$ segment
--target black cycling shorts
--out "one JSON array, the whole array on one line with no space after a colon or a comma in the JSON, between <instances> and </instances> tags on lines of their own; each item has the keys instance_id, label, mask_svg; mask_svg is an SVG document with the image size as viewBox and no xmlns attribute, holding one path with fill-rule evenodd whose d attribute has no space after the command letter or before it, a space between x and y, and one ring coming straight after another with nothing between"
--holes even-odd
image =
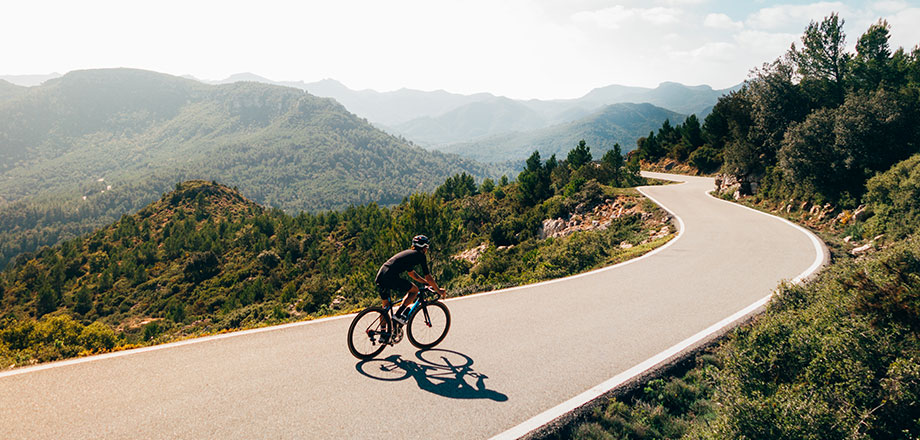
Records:
<instances>
[{"instance_id":1,"label":"black cycling shorts","mask_svg":"<svg viewBox=\"0 0 920 440\"><path fill-rule=\"evenodd\" d=\"M382 300L390 301L391 296L390 295L391 290L395 290L403 294L411 290L412 286L411 282L398 276L396 277L383 276L376 279L378 293Z\"/></svg>"}]
</instances>

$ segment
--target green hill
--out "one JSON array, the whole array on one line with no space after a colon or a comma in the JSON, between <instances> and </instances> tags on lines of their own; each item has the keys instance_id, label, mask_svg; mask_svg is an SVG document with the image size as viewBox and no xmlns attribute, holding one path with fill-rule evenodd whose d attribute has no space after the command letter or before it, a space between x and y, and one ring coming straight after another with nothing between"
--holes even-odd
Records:
<instances>
[{"instance_id":1,"label":"green hill","mask_svg":"<svg viewBox=\"0 0 920 440\"><path fill-rule=\"evenodd\" d=\"M435 144L446 144L503 133L541 128L547 125L544 118L524 104L507 98L500 97L464 105L439 116L419 118L393 127L395 131L409 138Z\"/></svg>"},{"instance_id":2,"label":"green hill","mask_svg":"<svg viewBox=\"0 0 920 440\"><path fill-rule=\"evenodd\" d=\"M25 93L27 89L24 87L18 86L2 79L0 79L0 102L17 97Z\"/></svg>"},{"instance_id":3,"label":"green hill","mask_svg":"<svg viewBox=\"0 0 920 440\"><path fill-rule=\"evenodd\" d=\"M440 154L432 154L380 132L333 101L312 96L296 89L253 83L238 83L216 86L147 71L114 69L73 72L32 89L24 96L0 106L0 132L5 140L0 145L1 193L11 200L48 193L76 193L76 186L102 178L120 183L166 175L217 179L241 187L241 191L257 201L291 210L325 209L369 202L394 203L409 193L406 188L430 189L448 175L462 171L481 176L487 172L482 166Z\"/></svg>"},{"instance_id":4,"label":"green hill","mask_svg":"<svg viewBox=\"0 0 920 440\"><path fill-rule=\"evenodd\" d=\"M546 157L552 154L559 155L573 147L572 139L584 139L598 155L613 148L614 144L619 143L625 151L634 150L637 139L658 128L664 120L682 121L685 116L650 104L614 104L576 121L529 132L507 134L495 136L476 142L450 145L440 148L445 152L457 154L470 159L485 162L497 162L517 160L538 149Z\"/></svg>"},{"instance_id":5,"label":"green hill","mask_svg":"<svg viewBox=\"0 0 920 440\"><path fill-rule=\"evenodd\" d=\"M205 81L214 84L225 84L237 81L253 81L302 89L313 95L332 98L341 103L350 111L420 144L440 146L457 142L472 142L481 137L544 128L554 125L571 122L598 111L605 106L620 103L647 103L684 114L695 114L701 118L705 117L720 96L739 89L741 84L726 89L714 90L709 85L689 86L672 82L664 82L654 88L613 85L594 89L580 98L545 100L514 100L485 93L462 95L442 91L425 91L405 89L388 92L369 90L355 91L332 79L310 83L272 80L250 73L239 73L220 81Z\"/></svg>"},{"instance_id":6,"label":"green hill","mask_svg":"<svg viewBox=\"0 0 920 440\"><path fill-rule=\"evenodd\" d=\"M667 221L666 213L643 201L635 190L610 188L600 183L627 184L641 182L634 167L610 161L576 163L528 160L529 169L521 174L524 184L485 181L480 187L468 173L450 177L433 194L417 193L392 208L371 204L317 214L303 212L295 216L253 203L235 190L213 182L197 180L175 185L175 189L137 212L93 232L18 258L0 273L0 367L74 356L85 350L106 350L118 345L154 343L188 336L325 315L379 302L372 280L380 264L394 253L405 248L415 234L426 233L434 244L428 258L438 283L459 294L568 275L624 259L663 243L651 238ZM573 217L590 226L593 218L604 222L605 229L577 227L551 239L542 239L545 219ZM618 245L625 241L636 246L626 251Z\"/></svg>"},{"instance_id":7,"label":"green hill","mask_svg":"<svg viewBox=\"0 0 920 440\"><path fill-rule=\"evenodd\" d=\"M148 71L125 69L75 71L26 90L15 98L0 101L0 226L0 266L18 252L29 251L102 225L145 206L180 181L194 179L217 180L239 188L241 193L259 203L292 211L329 209L373 202L392 205L416 190L431 190L448 176L462 171L480 177L492 174L487 167L439 152L429 152L380 131L330 99L318 98L296 89L256 83L238 83L216 86Z\"/></svg>"},{"instance_id":8,"label":"green hill","mask_svg":"<svg viewBox=\"0 0 920 440\"><path fill-rule=\"evenodd\" d=\"M627 87L614 85L595 89L580 99L586 102L608 103L615 102L641 102L650 104L686 114L697 114L701 117L705 117L712 105L722 96L740 88L740 84L731 88L714 90L709 85L689 86L673 82L664 82L654 89L634 87Z\"/></svg>"}]
</instances>

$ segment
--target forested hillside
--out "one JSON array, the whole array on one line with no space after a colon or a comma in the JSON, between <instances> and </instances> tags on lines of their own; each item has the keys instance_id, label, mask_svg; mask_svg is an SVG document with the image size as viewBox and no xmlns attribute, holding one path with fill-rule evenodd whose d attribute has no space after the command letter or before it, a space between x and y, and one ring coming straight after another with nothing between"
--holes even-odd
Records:
<instances>
[{"instance_id":1,"label":"forested hillside","mask_svg":"<svg viewBox=\"0 0 920 440\"><path fill-rule=\"evenodd\" d=\"M489 169L469 161L419 148L379 131L332 100L314 97L296 89L253 83L239 83L216 86L152 72L127 69L74 71L0 103L0 267L15 255L110 222L155 200L179 181L192 179L221 180L256 202L290 211L327 209L367 203L394 204L416 190L431 190L448 176L462 171L481 178L492 173Z\"/></svg>"},{"instance_id":2,"label":"forested hillside","mask_svg":"<svg viewBox=\"0 0 920 440\"><path fill-rule=\"evenodd\" d=\"M412 139L435 145L449 144L504 133L538 129L547 125L547 121L539 114L523 103L506 98L500 97L467 104L435 117L422 117L392 127L394 131ZM516 156L522 158L527 153Z\"/></svg>"},{"instance_id":3,"label":"forested hillside","mask_svg":"<svg viewBox=\"0 0 920 440\"><path fill-rule=\"evenodd\" d=\"M505 161L511 154L509 150L529 142L539 148L560 148L549 144L551 140L558 140L563 133L595 142L607 141L611 147L615 141L631 147L641 130L636 134L637 113L667 112L674 116L682 112L697 113L705 117L720 96L735 89L714 90L707 86L690 87L675 83L662 83L659 87L652 89L614 85L593 90L582 98L567 100L537 100L519 101L502 98L480 99L439 115L427 116L390 126L392 130L418 142L446 151L466 152L464 145L471 143L490 152L494 149L493 157L502 157ZM653 127L646 124L642 127L646 132ZM616 130L611 130L610 124L619 125ZM654 121L660 124L666 117ZM480 139L487 136L495 138Z\"/></svg>"},{"instance_id":4,"label":"forested hillside","mask_svg":"<svg viewBox=\"0 0 920 440\"><path fill-rule=\"evenodd\" d=\"M588 146L583 143L561 161L552 156L545 162L534 152L516 183L486 179L480 185L466 173L450 177L431 194L417 193L392 208L370 204L316 214L304 213L294 216L253 203L234 190L213 182L191 181L176 185L174 190L143 209L93 233L42 250L29 258L21 258L0 274L0 364L4 367L77 355L82 351L109 350L117 345L161 342L179 337L306 318L348 310L380 301L372 284L377 268L392 254L407 247L413 235L423 233L433 240L429 256L435 278L454 295L554 278L601 266L648 250L669 238L668 215L627 187L642 182L637 167L613 152L594 162Z\"/></svg>"},{"instance_id":5,"label":"forested hillside","mask_svg":"<svg viewBox=\"0 0 920 440\"><path fill-rule=\"evenodd\" d=\"M0 102L19 96L24 93L27 89L23 87L18 86L7 81L0 79Z\"/></svg>"},{"instance_id":6,"label":"forested hillside","mask_svg":"<svg viewBox=\"0 0 920 440\"><path fill-rule=\"evenodd\" d=\"M584 139L600 153L613 149L614 144L626 145L626 151L632 150L636 139L661 125L663 121L682 119L683 115L649 104L614 104L575 121L537 130L511 133L491 137L471 143L461 143L440 147L441 151L458 154L464 157L483 162L503 162L526 156L527 152L535 148L548 154L563 154L571 145L566 141L572 139Z\"/></svg>"},{"instance_id":7,"label":"forested hillside","mask_svg":"<svg viewBox=\"0 0 920 440\"><path fill-rule=\"evenodd\" d=\"M353 91L332 78L312 83L270 80L251 73L240 73L212 83L224 84L240 81L252 81L298 88L316 96L331 97L356 114L423 145L442 147L454 142L467 143L484 136L504 134L508 136L516 136L525 130L542 129L579 120L599 111L609 105L625 103L648 103L674 112L705 117L720 97L738 89L740 85L725 89L715 90L706 85L690 86L672 82L665 82L654 88L613 85L593 89L580 98L545 100L515 100L486 93L462 95L442 91L425 91L404 89L388 92L369 90ZM632 147L633 138L614 141Z\"/></svg>"},{"instance_id":8,"label":"forested hillside","mask_svg":"<svg viewBox=\"0 0 920 440\"><path fill-rule=\"evenodd\" d=\"M834 14L821 22L809 25L799 44L782 57L757 69L740 90L720 99L702 126L703 144L686 147L679 138L648 137L642 140L637 155L652 162L662 157L691 158L694 154L712 162L707 168L718 169L741 182L742 193L780 200L792 198L819 204L829 203L838 208L856 208L861 202L867 180L920 150L920 49L892 49L889 45L889 26L883 20L875 24L856 40L856 53L846 52L846 36L842 29L843 20Z\"/></svg>"},{"instance_id":9,"label":"forested hillside","mask_svg":"<svg viewBox=\"0 0 920 440\"><path fill-rule=\"evenodd\" d=\"M593 412L588 421L567 431L567 435L589 439L627 438L762 439L869 439L918 438L920 431L920 269L920 48L892 50L888 45L889 27L883 20L871 26L856 42L856 53L847 52L842 19L833 14L808 26L800 42L783 57L759 69L740 91L721 99L702 126L702 141L688 142L694 123L665 128L641 141L635 156L654 160L663 156L691 158L701 150L723 168L724 180L741 179L728 194L778 215L809 218L829 242L835 262L815 280L801 286L781 285L763 314L734 332L718 348L697 358L697 367L681 377L656 379L626 398L612 400Z\"/></svg>"}]
</instances>

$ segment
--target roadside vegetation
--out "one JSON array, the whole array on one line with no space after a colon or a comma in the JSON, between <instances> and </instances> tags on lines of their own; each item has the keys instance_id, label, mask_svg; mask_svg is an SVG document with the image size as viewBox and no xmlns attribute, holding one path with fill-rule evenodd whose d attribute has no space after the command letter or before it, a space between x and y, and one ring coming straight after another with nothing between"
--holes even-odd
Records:
<instances>
[{"instance_id":1,"label":"roadside vegetation","mask_svg":"<svg viewBox=\"0 0 920 440\"><path fill-rule=\"evenodd\" d=\"M883 20L873 25L857 41L855 54L845 52L844 21L833 15L807 27L800 47L756 71L741 90L721 99L703 125L704 144L717 150L724 196L790 217L846 241L848 247L833 253L835 262L805 286L781 285L763 314L728 335L718 347L697 357L697 366L682 377L662 377L649 382L641 391L598 407L583 424L566 428L566 434L583 439L629 438L756 439L920 438L920 229L920 49L891 51L888 45L889 26ZM674 148L650 149L646 138L635 154L648 161L676 155Z\"/></svg>"},{"instance_id":2,"label":"roadside vegetation","mask_svg":"<svg viewBox=\"0 0 920 440\"><path fill-rule=\"evenodd\" d=\"M137 212L97 231L17 258L0 276L0 364L3 368L140 345L160 343L187 337L343 313L379 302L372 280L380 264L392 254L407 247L413 235L423 233L432 238L431 265L437 280L455 295L535 282L585 271L643 253L671 238L668 215L640 196L631 186L644 183L635 164L627 164L615 149L596 162L583 141L561 161L552 156L544 162L536 151L515 181L486 179L478 184L466 173L453 175L432 193L416 193L391 208L372 204L316 214L304 213L295 216L248 201L235 190L213 182L193 181L177 184L172 192Z\"/></svg>"},{"instance_id":3,"label":"roadside vegetation","mask_svg":"<svg viewBox=\"0 0 920 440\"><path fill-rule=\"evenodd\" d=\"M764 314L731 334L721 346L697 359L698 366L679 378L668 377L651 380L639 394L623 400L612 400L595 410L584 424L572 428L572 436L583 439L631 439L680 438L701 439L744 438L759 439L916 438L920 433L920 338L920 242L915 237L857 261L841 261L828 268L817 280L805 286L783 286L775 295Z\"/></svg>"}]
</instances>

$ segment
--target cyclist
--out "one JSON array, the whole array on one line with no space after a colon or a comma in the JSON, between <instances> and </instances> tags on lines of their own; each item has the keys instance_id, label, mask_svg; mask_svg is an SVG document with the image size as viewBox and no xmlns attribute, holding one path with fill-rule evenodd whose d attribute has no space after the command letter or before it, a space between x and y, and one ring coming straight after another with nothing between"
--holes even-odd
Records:
<instances>
[{"instance_id":1,"label":"cyclist","mask_svg":"<svg viewBox=\"0 0 920 440\"><path fill-rule=\"evenodd\" d=\"M390 307L390 290L395 290L407 293L395 315L395 320L401 324L405 324L408 318L407 313L408 306L414 302L419 291L417 286L399 275L406 272L409 277L417 282L431 286L443 299L446 294L445 290L439 288L430 273L426 256L429 246L429 239L423 235L416 235L412 240L411 248L397 253L384 263L379 270L375 280L384 308ZM419 267L424 278L420 277L415 269Z\"/></svg>"}]
</instances>

